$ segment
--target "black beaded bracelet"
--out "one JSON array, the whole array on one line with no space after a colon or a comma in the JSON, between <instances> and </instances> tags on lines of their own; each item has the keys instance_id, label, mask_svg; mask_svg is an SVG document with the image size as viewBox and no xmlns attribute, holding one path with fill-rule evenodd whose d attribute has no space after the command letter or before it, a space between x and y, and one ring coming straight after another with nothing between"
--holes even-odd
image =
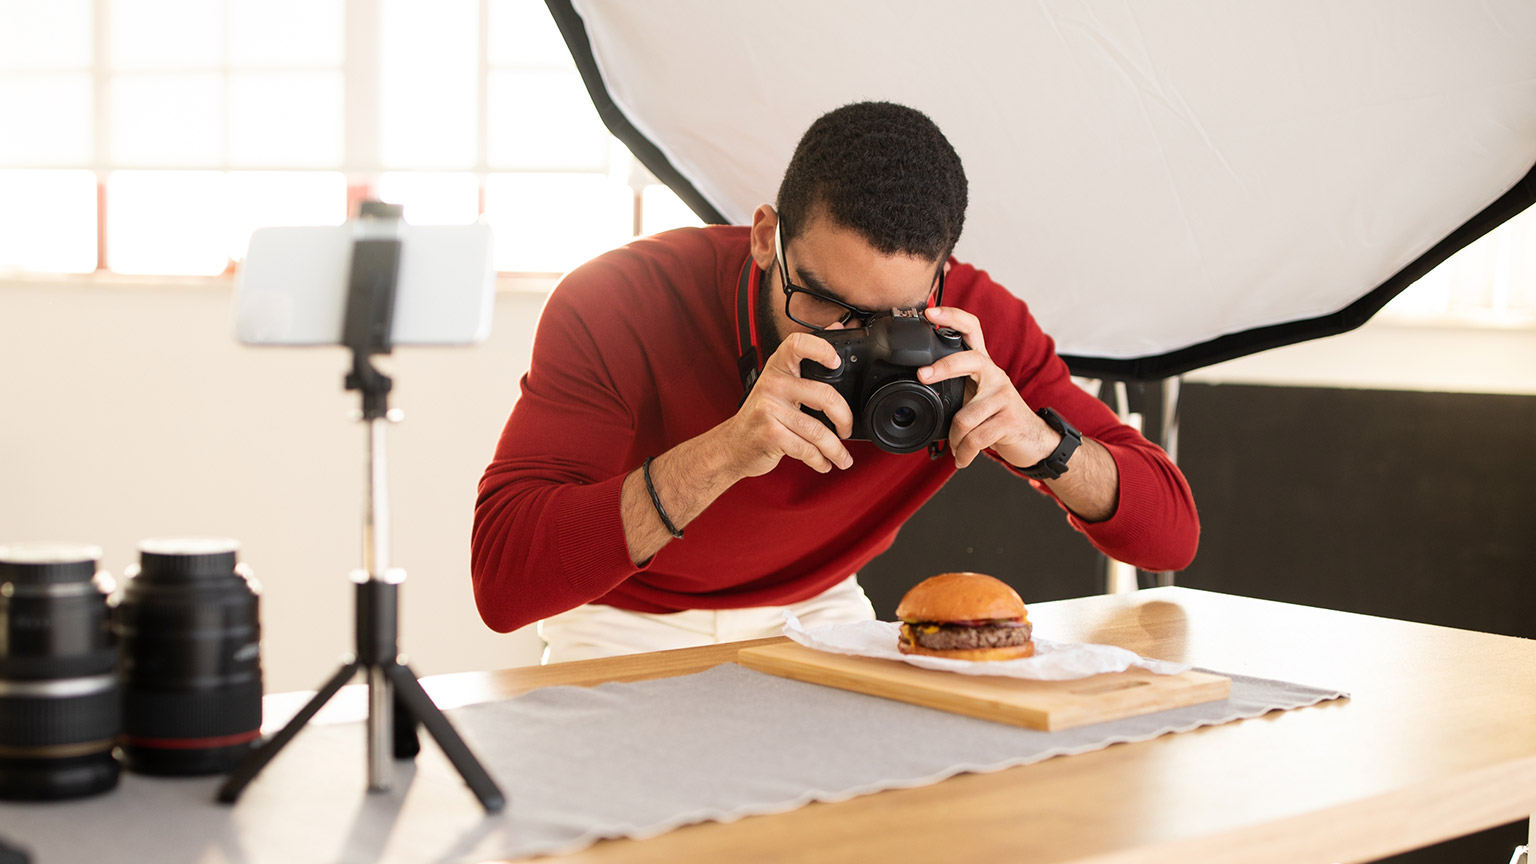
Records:
<instances>
[{"instance_id":1,"label":"black beaded bracelet","mask_svg":"<svg viewBox=\"0 0 1536 864\"><path fill-rule=\"evenodd\" d=\"M656 490L650 472L650 466L654 457L649 457L644 460L642 468L643 478L656 512L665 527L673 538L682 539L685 533L676 527L663 507Z\"/></svg>"}]
</instances>

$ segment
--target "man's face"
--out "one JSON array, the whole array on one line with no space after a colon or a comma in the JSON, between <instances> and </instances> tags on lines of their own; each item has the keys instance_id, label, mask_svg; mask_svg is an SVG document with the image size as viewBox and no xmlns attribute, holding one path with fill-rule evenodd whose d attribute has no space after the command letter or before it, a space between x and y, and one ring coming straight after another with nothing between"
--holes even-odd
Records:
<instances>
[{"instance_id":1,"label":"man's face","mask_svg":"<svg viewBox=\"0 0 1536 864\"><path fill-rule=\"evenodd\" d=\"M804 226L796 228L793 239L784 237L783 258L792 285L862 310L885 313L894 308L923 308L936 288L940 262L914 256L884 254L874 249L862 235L818 213ZM769 274L760 297L759 315L763 357L770 356L786 336L795 332L812 332L813 328L792 320L787 313L782 268L773 251L773 231L777 226L777 215L762 207L753 224L753 255ZM833 324L826 329L864 326L856 317L843 324Z\"/></svg>"}]
</instances>

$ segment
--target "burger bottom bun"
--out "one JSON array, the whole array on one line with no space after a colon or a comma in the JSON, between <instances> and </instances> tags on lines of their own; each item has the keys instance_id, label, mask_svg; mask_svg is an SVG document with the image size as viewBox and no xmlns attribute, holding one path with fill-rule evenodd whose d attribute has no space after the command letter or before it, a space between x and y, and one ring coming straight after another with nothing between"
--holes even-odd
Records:
<instances>
[{"instance_id":1,"label":"burger bottom bun","mask_svg":"<svg viewBox=\"0 0 1536 864\"><path fill-rule=\"evenodd\" d=\"M981 661L997 661L1028 658L1035 654L1035 646L1033 641L1026 641L1023 645L988 648L943 650L927 648L901 639L898 643L899 650L905 654L922 655L962 660Z\"/></svg>"}]
</instances>

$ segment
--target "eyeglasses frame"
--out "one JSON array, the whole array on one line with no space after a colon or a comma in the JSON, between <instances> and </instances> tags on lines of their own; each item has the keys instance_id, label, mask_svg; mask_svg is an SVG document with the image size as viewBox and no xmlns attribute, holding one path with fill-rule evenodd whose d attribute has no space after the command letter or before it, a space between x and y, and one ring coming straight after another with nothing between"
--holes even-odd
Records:
<instances>
[{"instance_id":1,"label":"eyeglasses frame","mask_svg":"<svg viewBox=\"0 0 1536 864\"><path fill-rule=\"evenodd\" d=\"M783 249L782 232L783 219L779 218L775 227L775 256L779 266L785 299L785 313L793 322L816 331L824 331L857 318L862 323L880 313L864 310L833 297L793 283L790 278ZM790 310L790 303L794 292L800 292L816 299L836 305L847 311L836 321L823 325L816 325L797 318ZM931 306L941 306L945 281L944 266L941 262L937 276L937 291L932 296Z\"/></svg>"}]
</instances>

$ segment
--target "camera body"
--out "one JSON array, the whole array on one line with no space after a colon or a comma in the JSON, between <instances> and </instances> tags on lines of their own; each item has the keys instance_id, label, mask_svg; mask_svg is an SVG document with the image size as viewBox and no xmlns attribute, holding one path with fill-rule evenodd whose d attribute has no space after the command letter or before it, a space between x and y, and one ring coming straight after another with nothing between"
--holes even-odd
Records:
<instances>
[{"instance_id":1,"label":"camera body","mask_svg":"<svg viewBox=\"0 0 1536 864\"><path fill-rule=\"evenodd\" d=\"M847 402L854 413L851 440L870 440L885 451L900 454L916 452L948 437L952 418L964 402L965 378L952 378L929 385L917 380L916 371L943 357L969 349L958 330L934 327L915 310L901 310L871 318L862 329L820 331L817 335L833 344L843 362L833 370L807 359L801 362L801 377L831 384ZM832 426L823 412L802 408L805 412Z\"/></svg>"}]
</instances>

